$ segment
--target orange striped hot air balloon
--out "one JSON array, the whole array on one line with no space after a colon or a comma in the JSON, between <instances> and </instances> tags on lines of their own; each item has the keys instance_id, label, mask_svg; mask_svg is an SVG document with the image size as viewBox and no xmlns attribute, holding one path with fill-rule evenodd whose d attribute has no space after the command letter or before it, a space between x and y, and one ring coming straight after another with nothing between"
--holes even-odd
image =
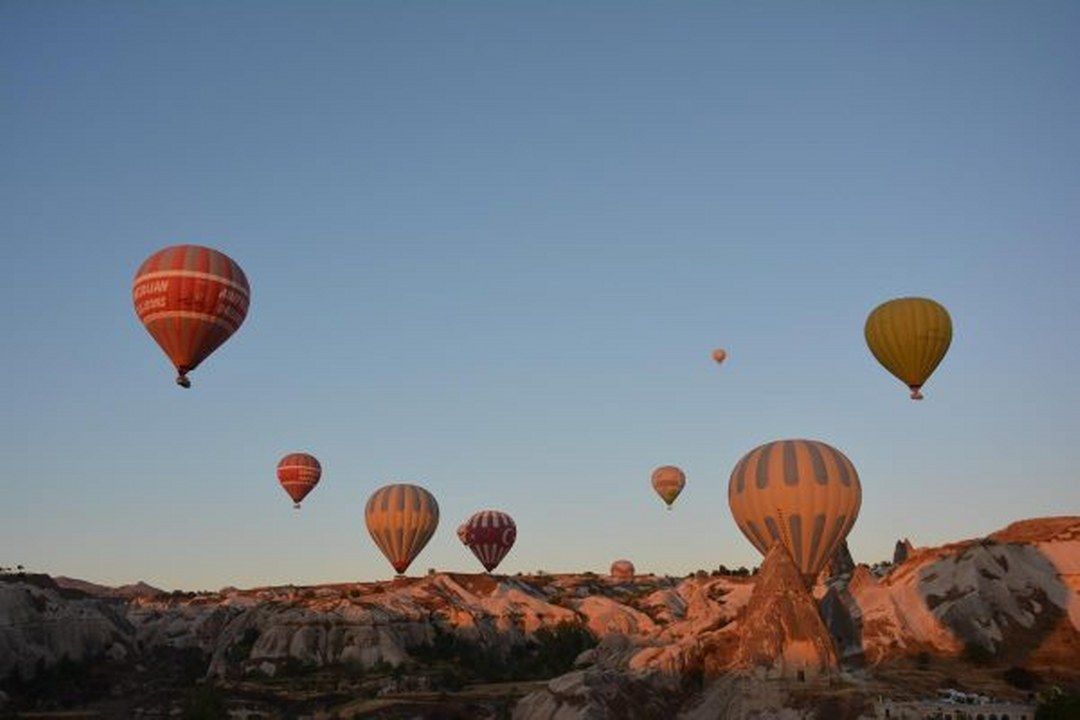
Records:
<instances>
[{"instance_id":1,"label":"orange striped hot air balloon","mask_svg":"<svg viewBox=\"0 0 1080 720\"><path fill-rule=\"evenodd\" d=\"M739 461L731 475L728 494L731 511L740 530L763 555L777 542L787 549L808 585L812 585L818 575L853 526L861 504L861 485L854 466L843 453L824 443L812 440L779 440L762 445L750 451Z\"/></svg>"},{"instance_id":2,"label":"orange striped hot air balloon","mask_svg":"<svg viewBox=\"0 0 1080 720\"><path fill-rule=\"evenodd\" d=\"M927 298L907 297L884 302L868 315L864 330L866 341L874 357L892 374L909 387L912 400L922 400L921 388L945 356L952 340L952 324L948 311L936 301Z\"/></svg>"},{"instance_id":3,"label":"orange striped hot air balloon","mask_svg":"<svg viewBox=\"0 0 1080 720\"><path fill-rule=\"evenodd\" d=\"M315 457L306 453L292 453L283 457L279 462L277 468L277 476L281 485L294 502L294 508L299 509L301 501L305 498L318 483L321 477L321 465Z\"/></svg>"},{"instance_id":4,"label":"orange striped hot air balloon","mask_svg":"<svg viewBox=\"0 0 1080 720\"><path fill-rule=\"evenodd\" d=\"M510 550L516 539L516 524L508 514L495 510L483 510L474 514L463 524L458 529L457 533L459 538L473 553L477 557L488 572L494 570Z\"/></svg>"},{"instance_id":5,"label":"orange striped hot air balloon","mask_svg":"<svg viewBox=\"0 0 1080 720\"><path fill-rule=\"evenodd\" d=\"M684 472L676 466L666 465L655 469L651 476L651 483L654 490L665 502L669 511L672 504L684 488L686 480Z\"/></svg>"},{"instance_id":6,"label":"orange striped hot air balloon","mask_svg":"<svg viewBox=\"0 0 1080 720\"><path fill-rule=\"evenodd\" d=\"M439 518L439 509L435 498L424 488L409 484L392 484L380 488L370 496L365 509L365 522L372 539L399 575L403 574L434 534Z\"/></svg>"},{"instance_id":7,"label":"orange striped hot air balloon","mask_svg":"<svg viewBox=\"0 0 1080 720\"><path fill-rule=\"evenodd\" d=\"M172 362L178 372L177 383L183 387L191 387L187 375L237 330L246 318L250 299L250 290L246 276L237 263L224 254L210 248L194 245L178 245L162 249L145 260L136 273L133 285L133 299L136 313L148 331Z\"/></svg>"},{"instance_id":8,"label":"orange striped hot air balloon","mask_svg":"<svg viewBox=\"0 0 1080 720\"><path fill-rule=\"evenodd\" d=\"M633 579L635 572L635 567L631 561L624 559L620 559L613 562L610 568L610 574L613 578L623 580Z\"/></svg>"}]
</instances>

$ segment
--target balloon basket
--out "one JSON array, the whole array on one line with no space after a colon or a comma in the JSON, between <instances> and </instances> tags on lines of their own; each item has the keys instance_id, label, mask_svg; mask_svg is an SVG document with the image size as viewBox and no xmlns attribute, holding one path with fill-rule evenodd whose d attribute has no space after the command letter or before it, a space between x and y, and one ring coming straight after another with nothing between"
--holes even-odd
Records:
<instances>
[{"instance_id":1,"label":"balloon basket","mask_svg":"<svg viewBox=\"0 0 1080 720\"><path fill-rule=\"evenodd\" d=\"M923 395L920 391L920 387L912 387L910 397L911 399L917 401L925 399Z\"/></svg>"},{"instance_id":2,"label":"balloon basket","mask_svg":"<svg viewBox=\"0 0 1080 720\"><path fill-rule=\"evenodd\" d=\"M299 502L294 502L293 507L294 510L300 510L301 508L301 506Z\"/></svg>"},{"instance_id":3,"label":"balloon basket","mask_svg":"<svg viewBox=\"0 0 1080 720\"><path fill-rule=\"evenodd\" d=\"M177 376L176 381L177 385L186 389L191 387L191 382L183 372Z\"/></svg>"}]
</instances>

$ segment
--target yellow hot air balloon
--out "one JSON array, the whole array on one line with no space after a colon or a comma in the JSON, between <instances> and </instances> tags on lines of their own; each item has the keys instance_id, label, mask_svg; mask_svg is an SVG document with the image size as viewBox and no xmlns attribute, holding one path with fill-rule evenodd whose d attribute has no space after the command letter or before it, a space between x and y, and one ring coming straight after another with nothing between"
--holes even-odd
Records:
<instances>
[{"instance_id":1,"label":"yellow hot air balloon","mask_svg":"<svg viewBox=\"0 0 1080 720\"><path fill-rule=\"evenodd\" d=\"M770 442L753 449L740 460L731 474L728 496L732 514L740 530L763 555L777 542L787 549L809 587L853 526L861 504L861 484L852 462L838 450L822 442L796 439Z\"/></svg>"},{"instance_id":2,"label":"yellow hot air balloon","mask_svg":"<svg viewBox=\"0 0 1080 720\"><path fill-rule=\"evenodd\" d=\"M424 488L409 484L391 484L378 489L370 496L365 509L365 522L372 539L389 561L399 575L403 574L434 534L439 518L439 509L435 498Z\"/></svg>"},{"instance_id":3,"label":"yellow hot air balloon","mask_svg":"<svg viewBox=\"0 0 1080 720\"><path fill-rule=\"evenodd\" d=\"M654 490L665 502L668 510L684 488L686 480L684 473L679 467L667 465L656 468L651 475L651 483Z\"/></svg>"},{"instance_id":4,"label":"yellow hot air balloon","mask_svg":"<svg viewBox=\"0 0 1080 720\"><path fill-rule=\"evenodd\" d=\"M871 312L867 319L864 330L866 341L871 351L880 364L909 387L912 400L923 399L920 389L944 357L950 345L952 337L952 323L947 310L936 301L926 298L909 297L891 300L880 305Z\"/></svg>"}]
</instances>

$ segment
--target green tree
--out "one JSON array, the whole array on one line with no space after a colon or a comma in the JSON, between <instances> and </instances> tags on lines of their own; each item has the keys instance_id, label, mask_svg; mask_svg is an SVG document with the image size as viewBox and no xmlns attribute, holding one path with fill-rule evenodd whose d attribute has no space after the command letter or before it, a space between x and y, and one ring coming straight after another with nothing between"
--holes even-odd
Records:
<instances>
[{"instance_id":1,"label":"green tree","mask_svg":"<svg viewBox=\"0 0 1080 720\"><path fill-rule=\"evenodd\" d=\"M1040 697L1035 714L1035 720L1074 720L1080 717L1080 694L1073 692L1067 692L1058 687L1054 687L1051 691Z\"/></svg>"},{"instance_id":2,"label":"green tree","mask_svg":"<svg viewBox=\"0 0 1080 720\"><path fill-rule=\"evenodd\" d=\"M218 689L211 685L204 685L194 690L189 696L183 708L181 717L185 720L224 720L228 718L228 712L225 700Z\"/></svg>"}]
</instances>

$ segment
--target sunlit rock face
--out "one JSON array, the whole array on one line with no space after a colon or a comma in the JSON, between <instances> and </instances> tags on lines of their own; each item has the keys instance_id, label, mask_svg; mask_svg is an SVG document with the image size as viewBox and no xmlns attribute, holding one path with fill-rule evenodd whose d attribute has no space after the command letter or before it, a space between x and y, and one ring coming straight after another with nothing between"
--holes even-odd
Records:
<instances>
[{"instance_id":1,"label":"sunlit rock face","mask_svg":"<svg viewBox=\"0 0 1080 720\"><path fill-rule=\"evenodd\" d=\"M959 542L937 548L912 549L905 561L879 580L860 565L846 583L832 587L821 606L843 656L875 664L922 652L948 656L981 653L1001 660L1048 668L1069 667L1068 657L1080 657L1080 518L1041 518L1017 523L984 539Z\"/></svg>"},{"instance_id":2,"label":"sunlit rock face","mask_svg":"<svg viewBox=\"0 0 1080 720\"><path fill-rule=\"evenodd\" d=\"M872 667L923 652L962 658L974 646L1006 663L1080 673L1080 517L1024 520L986 538L931 548L913 548L907 560L878 578L863 564L838 579L821 585L820 603L809 597L785 555L769 556L757 576L694 576L683 579L642 575L623 581L589 573L516 577L445 573L390 582L297 587L290 586L165 595L149 592L116 598L106 587L99 598L54 584L47 576L5 576L0 584L0 674L31 674L62 659L137 662L143 654L160 647L197 650L211 675L273 674L284 664L298 662L305 666L401 664L414 659L415 648L446 632L499 650L527 641L537 630L568 622L588 628L600 643L577 660L590 703L601 702L609 678L625 674L649 703L671 695L667 682L698 678L709 684L734 674L807 677L839 665ZM542 703L576 696L564 688ZM827 643L822 626L832 631Z\"/></svg>"},{"instance_id":3,"label":"sunlit rock face","mask_svg":"<svg viewBox=\"0 0 1080 720\"><path fill-rule=\"evenodd\" d=\"M787 551L779 544L775 544L766 556L745 612L739 620L740 640L733 663L734 667L763 669L768 677L803 679L831 671L837 667L837 658L832 639L818 612L817 605L807 589L799 572Z\"/></svg>"},{"instance_id":4,"label":"sunlit rock face","mask_svg":"<svg viewBox=\"0 0 1080 720\"><path fill-rule=\"evenodd\" d=\"M570 679L570 688L580 688L583 676L592 678L588 703L556 682L526 698L520 705L516 720L623 717L603 712L601 685L606 681L611 692L620 686L610 671L651 683L656 693L678 707L666 716L683 718L824 717L814 708L794 709L785 705L783 682L800 689L814 682L812 673L856 667L863 671L925 651L934 656L965 657L968 646L982 647L997 660L1080 677L1080 612L1080 517L1027 520L981 540L966 541L935 548L908 548L909 556L879 579L864 564L820 587L822 599L816 605L801 586L791 562L784 555L768 558L756 578L692 578L681 582L675 590L658 591L637 605L658 621L655 634L610 636L581 660L592 673ZM673 689L670 679L703 676L705 687L688 693L685 684ZM780 685L758 682L763 677L774 677ZM832 648L823 636L826 629L832 638ZM805 683L799 682L799 668L804 668Z\"/></svg>"},{"instance_id":5,"label":"sunlit rock face","mask_svg":"<svg viewBox=\"0 0 1080 720\"><path fill-rule=\"evenodd\" d=\"M507 578L496 580L488 576L437 574L413 580L310 588L266 588L175 603L171 600L142 601L131 613L142 640L199 647L211 655L210 674L219 676L254 666L293 661L316 667L352 662L368 667L382 663L396 666L410 659L409 648L430 643L438 631L447 631L495 648L521 643L538 629L565 623L585 623L589 616L549 601L545 593L525 582ZM611 618L598 614L595 624L599 630Z\"/></svg>"}]
</instances>

